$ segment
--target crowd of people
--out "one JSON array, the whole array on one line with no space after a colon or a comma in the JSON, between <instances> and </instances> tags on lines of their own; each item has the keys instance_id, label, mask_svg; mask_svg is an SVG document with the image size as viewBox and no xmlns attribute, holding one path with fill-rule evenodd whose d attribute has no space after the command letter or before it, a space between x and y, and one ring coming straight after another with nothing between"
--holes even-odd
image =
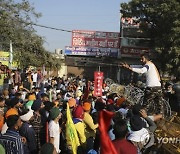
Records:
<instances>
[{"instance_id":1,"label":"crowd of people","mask_svg":"<svg viewBox=\"0 0 180 154\"><path fill-rule=\"evenodd\" d=\"M78 145L76 153L79 154L95 154L99 153L103 147L101 143L100 137L102 133L99 128L99 113L102 111L113 112L114 114L109 127L108 132L109 137L116 150L117 154L130 154L143 153L149 149L154 143L154 132L156 128L155 120L156 121L162 118L162 114L154 115L148 115L145 109L140 104L132 105L123 96L118 97L116 93L109 93L109 87L104 83L102 96L96 97L93 96L94 85L93 81L89 81L83 78L75 77L62 78L58 77L49 78L45 78L40 70L36 71L27 70L27 71L21 74L18 70L13 72L4 67L1 66L0 99L0 149L1 153L12 154L57 154L55 153L69 154L74 153L70 136L72 134L67 134L67 105L70 109L71 117L78 136Z\"/></svg>"}]
</instances>

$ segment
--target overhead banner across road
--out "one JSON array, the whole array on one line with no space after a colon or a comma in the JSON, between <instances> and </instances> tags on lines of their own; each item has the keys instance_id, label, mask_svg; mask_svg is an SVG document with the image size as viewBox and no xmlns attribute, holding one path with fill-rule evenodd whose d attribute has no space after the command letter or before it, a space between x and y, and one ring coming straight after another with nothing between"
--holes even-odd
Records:
<instances>
[{"instance_id":1,"label":"overhead banner across road","mask_svg":"<svg viewBox=\"0 0 180 154\"><path fill-rule=\"evenodd\" d=\"M110 32L92 31L74 30L72 32L72 46L83 47L89 47L106 48L119 48L119 39L120 33L116 32Z\"/></svg>"}]
</instances>

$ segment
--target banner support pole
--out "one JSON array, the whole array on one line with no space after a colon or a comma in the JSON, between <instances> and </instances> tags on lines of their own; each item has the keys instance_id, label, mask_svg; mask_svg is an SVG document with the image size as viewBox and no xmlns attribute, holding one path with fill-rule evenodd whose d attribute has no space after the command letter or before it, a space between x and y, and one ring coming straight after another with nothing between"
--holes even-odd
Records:
<instances>
[{"instance_id":1,"label":"banner support pole","mask_svg":"<svg viewBox=\"0 0 180 154\"><path fill-rule=\"evenodd\" d=\"M98 66L98 70L100 73L100 66Z\"/></svg>"}]
</instances>

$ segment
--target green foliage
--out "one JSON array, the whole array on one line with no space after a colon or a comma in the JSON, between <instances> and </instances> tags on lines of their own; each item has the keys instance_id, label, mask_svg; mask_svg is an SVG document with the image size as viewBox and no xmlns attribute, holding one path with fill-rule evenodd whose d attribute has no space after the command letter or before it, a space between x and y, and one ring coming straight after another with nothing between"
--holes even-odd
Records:
<instances>
[{"instance_id":1,"label":"green foliage","mask_svg":"<svg viewBox=\"0 0 180 154\"><path fill-rule=\"evenodd\" d=\"M61 66L62 61L59 59L58 59L52 55L52 54L47 52L45 56L47 60L48 59L49 60L45 61L44 60L45 65L49 67L50 68L55 68L59 69Z\"/></svg>"},{"instance_id":2,"label":"green foliage","mask_svg":"<svg viewBox=\"0 0 180 154\"><path fill-rule=\"evenodd\" d=\"M150 28L147 26L141 26L142 30L148 32L149 36L153 41L154 39L154 47L158 53L158 60L160 63L160 67L163 72L168 72L174 75L178 78L180 75L180 60L179 62L180 56L180 1L178 0L133 0L128 3L122 3L121 6L121 12L123 15L123 17L134 17L138 18L142 25L147 24L145 25L150 25Z\"/></svg>"},{"instance_id":3,"label":"green foliage","mask_svg":"<svg viewBox=\"0 0 180 154\"><path fill-rule=\"evenodd\" d=\"M13 49L14 57L19 63L21 67L27 67L28 65L37 66L41 66L44 64L50 67L56 67L56 64L59 68L60 64L56 62L58 60L54 59L52 61L52 55L47 52L44 48L43 45L44 41L43 38L37 35L35 30L32 26L32 23L37 21L37 20L41 15L40 13L36 13L34 7L27 1L29 0L23 0L20 2L16 2L13 0L0 0L0 45L3 51L9 51L9 45L10 39L13 43Z\"/></svg>"}]
</instances>

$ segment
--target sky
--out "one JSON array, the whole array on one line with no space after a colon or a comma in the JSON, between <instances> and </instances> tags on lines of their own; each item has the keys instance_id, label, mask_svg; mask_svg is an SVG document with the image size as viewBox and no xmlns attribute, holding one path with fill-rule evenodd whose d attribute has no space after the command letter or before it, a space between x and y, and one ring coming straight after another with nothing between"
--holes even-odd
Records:
<instances>
[{"instance_id":1,"label":"sky","mask_svg":"<svg viewBox=\"0 0 180 154\"><path fill-rule=\"evenodd\" d=\"M42 17L38 18L37 24L61 29L70 30L87 30L100 31L115 32L119 32L120 26L119 27L120 17L120 3L124 2L128 2L128 0L28 0L34 7L36 12L42 13ZM45 40L44 46L47 51L54 52L58 48L62 49L66 46L71 46L71 33L53 30L34 26L35 30L36 30L38 35L42 36Z\"/></svg>"}]
</instances>

